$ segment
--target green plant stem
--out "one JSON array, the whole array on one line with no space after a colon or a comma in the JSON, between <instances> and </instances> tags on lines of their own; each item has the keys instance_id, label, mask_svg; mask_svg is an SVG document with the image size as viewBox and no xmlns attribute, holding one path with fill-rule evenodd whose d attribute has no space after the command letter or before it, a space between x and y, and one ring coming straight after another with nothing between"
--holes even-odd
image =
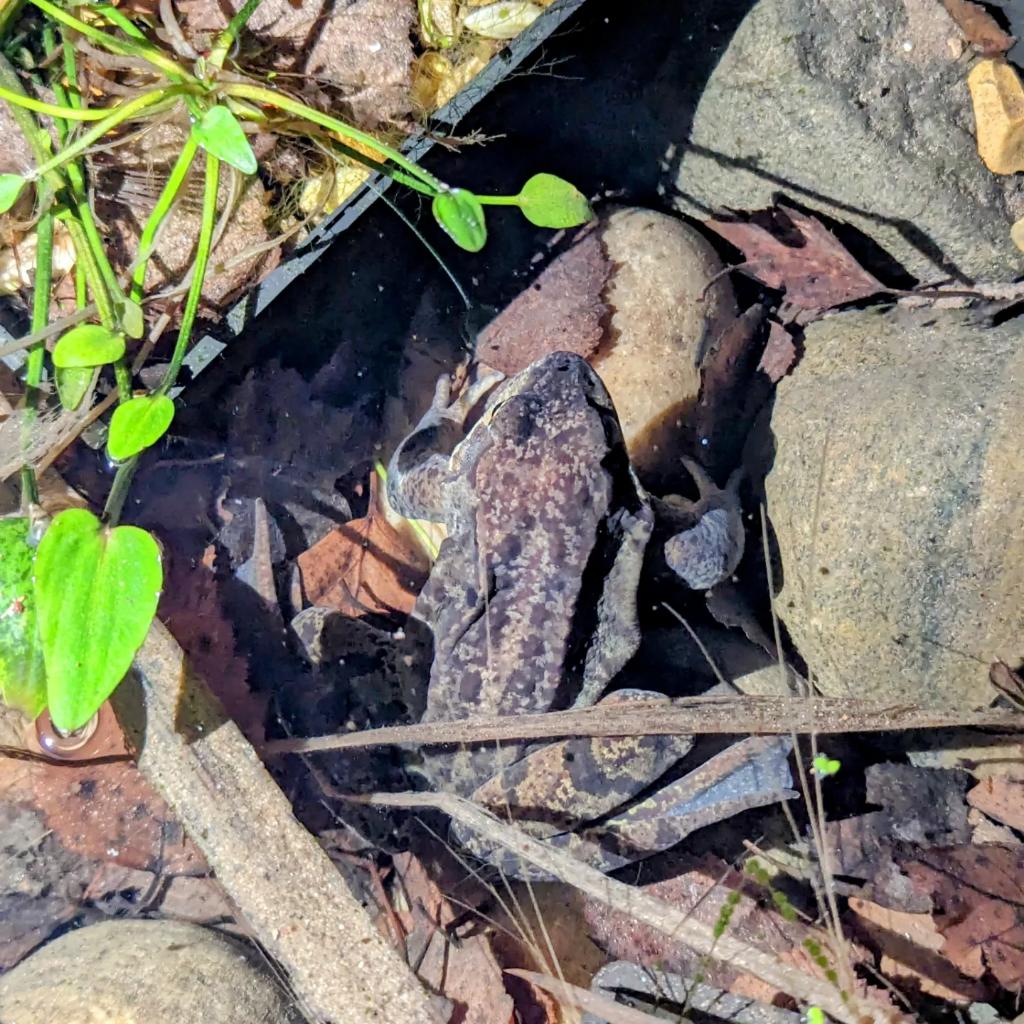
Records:
<instances>
[{"instance_id":1,"label":"green plant stem","mask_svg":"<svg viewBox=\"0 0 1024 1024\"><path fill-rule=\"evenodd\" d=\"M83 267L90 291L97 308L97 312L102 324L112 330L117 330L119 326L117 311L87 234L81 222L73 213L67 211L60 217L68 230L74 245L77 259Z\"/></svg>"},{"instance_id":2,"label":"green plant stem","mask_svg":"<svg viewBox=\"0 0 1024 1024\"><path fill-rule=\"evenodd\" d=\"M109 111L103 109L78 109L46 103L17 93L0 86L0 99L38 113L65 120L96 121L106 117Z\"/></svg>"},{"instance_id":3,"label":"green plant stem","mask_svg":"<svg viewBox=\"0 0 1024 1024\"><path fill-rule=\"evenodd\" d=\"M125 501L138 465L139 457L137 454L119 465L104 507L102 518L105 524L112 528L118 524L123 507Z\"/></svg>"},{"instance_id":4,"label":"green plant stem","mask_svg":"<svg viewBox=\"0 0 1024 1024\"><path fill-rule=\"evenodd\" d=\"M115 54L142 59L157 69L173 82L199 84L198 79L156 47L141 39L122 40L82 21L46 0L31 0L34 6L43 11L56 21L83 34Z\"/></svg>"},{"instance_id":5,"label":"green plant stem","mask_svg":"<svg viewBox=\"0 0 1024 1024\"><path fill-rule=\"evenodd\" d=\"M187 86L169 86L150 91L122 105L117 106L101 121L96 124L72 144L38 167L31 177L38 178L61 167L77 157L116 126L147 110L154 114L161 104L172 102L189 91Z\"/></svg>"},{"instance_id":6,"label":"green plant stem","mask_svg":"<svg viewBox=\"0 0 1024 1024\"><path fill-rule=\"evenodd\" d=\"M119 404L125 402L132 398L131 378L126 359L123 355L113 364L118 395Z\"/></svg>"},{"instance_id":7,"label":"green plant stem","mask_svg":"<svg viewBox=\"0 0 1024 1024\"><path fill-rule=\"evenodd\" d=\"M366 133L300 102L267 88L246 83L227 83L220 88L224 95L249 99L262 104L280 109L335 132L344 137L358 142L382 154L428 188L433 196L446 189L444 183L407 158L400 152ZM389 171L384 166L380 170Z\"/></svg>"},{"instance_id":8,"label":"green plant stem","mask_svg":"<svg viewBox=\"0 0 1024 1024\"><path fill-rule=\"evenodd\" d=\"M519 196L488 196L476 194L477 200L483 205L506 206L521 206L521 201Z\"/></svg>"},{"instance_id":9,"label":"green plant stem","mask_svg":"<svg viewBox=\"0 0 1024 1024\"><path fill-rule=\"evenodd\" d=\"M215 42L207 59L207 64L221 70L227 55L241 31L263 0L246 0L245 4L240 8L230 20L225 30L220 34Z\"/></svg>"},{"instance_id":10,"label":"green plant stem","mask_svg":"<svg viewBox=\"0 0 1024 1024\"><path fill-rule=\"evenodd\" d=\"M54 218L52 211L46 211L36 225L36 257L31 324L32 332L43 330L48 325L51 299L53 238ZM28 353L26 373L26 408L22 431L22 450L27 453L30 442L30 432L36 416L44 362L45 345L41 342L33 346ZM38 504L39 497L34 469L27 462L21 468L22 504L26 510L29 505Z\"/></svg>"},{"instance_id":11,"label":"green plant stem","mask_svg":"<svg viewBox=\"0 0 1024 1024\"><path fill-rule=\"evenodd\" d=\"M155 394L166 394L174 384L183 361L200 301L208 263L213 232L215 224L220 160L206 152L204 191L202 213L192 277L172 358L163 378Z\"/></svg>"},{"instance_id":12,"label":"green plant stem","mask_svg":"<svg viewBox=\"0 0 1024 1024\"><path fill-rule=\"evenodd\" d=\"M129 295L130 299L137 303L141 302L147 265L155 243L157 233L171 209L190 169L198 146L190 135L186 140L156 203L145 224L141 233Z\"/></svg>"},{"instance_id":13,"label":"green plant stem","mask_svg":"<svg viewBox=\"0 0 1024 1024\"><path fill-rule=\"evenodd\" d=\"M134 39L143 42L147 42L144 34L134 23L115 7L106 3L94 5L92 9L118 26L128 35Z\"/></svg>"}]
</instances>

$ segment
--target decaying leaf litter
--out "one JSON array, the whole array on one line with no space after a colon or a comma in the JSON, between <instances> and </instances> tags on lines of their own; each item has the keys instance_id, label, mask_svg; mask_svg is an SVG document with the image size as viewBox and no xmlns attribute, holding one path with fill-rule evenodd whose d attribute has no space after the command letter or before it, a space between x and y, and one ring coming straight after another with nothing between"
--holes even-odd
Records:
<instances>
[{"instance_id":1,"label":"decaying leaf litter","mask_svg":"<svg viewBox=\"0 0 1024 1024\"><path fill-rule=\"evenodd\" d=\"M912 1011L920 994L1007 1006L1020 988L1020 835L1012 817L1017 755L994 746L991 759L972 759L956 767L924 763L907 772L906 757L913 744L901 738L874 746L829 740L826 719L816 742L837 757L839 774L810 780L812 800L820 785L829 819L821 831L828 854L815 853L798 808L803 849L789 838L766 837L761 819L745 817L732 837L726 825L705 854L676 853L653 871L667 879L645 887L678 914L669 930L681 934L678 915L693 907L691 945L674 953L632 929L627 920L600 923L600 904L585 908L588 931L615 959L656 965L691 981L698 975L715 988L766 1001L793 999L791 966L810 979L806 991L821 994L819 1003L841 1018L845 1001L828 975L854 966L861 975L855 991L846 988L846 998L892 1000L867 971L877 968L909 997ZM787 203L771 210L705 224L741 250L737 273L751 276L768 290L750 293L764 308L755 315L743 312L731 344L709 337L701 369L703 387L691 412L694 443L707 439L722 468L744 457L746 431L762 412L756 401L770 401L770 385L798 371L804 329L836 307L848 304L965 303L990 316L1013 311L1014 295L993 298L986 288L942 287L890 290L854 259L822 220ZM515 370L548 349L537 349L538 322L551 326L551 347L560 349L567 333L578 333L584 352L602 316L603 271L593 272L592 234L569 248L539 291L528 289L522 312L512 306L487 338ZM415 539L371 525L387 513L368 503L364 520L373 538L355 521L327 535L342 568L333 582L334 614L374 619L405 612L423 571L416 572ZM459 881L445 879L451 905L438 911L437 895L402 895L392 878L408 878L408 867L383 855L371 869L353 872L364 886L384 868L384 884L375 886L379 899L413 902L397 909L416 923L397 924L411 962L418 967L430 958L413 948L418 941L457 949L459 927L487 935L486 918L498 897L474 892L465 921L411 943L410 938L426 919L451 919L462 904ZM262 610L257 621L284 620L308 601L306 579L289 573L291 559L283 555L282 528L273 516L269 527L243 531L235 561L262 565ZM306 792L293 780L300 810L315 829L324 830L322 800L350 783L310 757ZM456 976L452 984L423 968L428 984L488 1019L511 1012L501 991L498 1004L479 1004L457 987L464 982L453 959L447 970ZM811 895L824 870L833 876L825 885L841 899L846 948L841 951ZM749 945L780 967L776 987L731 948L723 963L702 958L701 934L708 946ZM747 633L765 637L777 655L764 592L744 595ZM203 615L178 614L181 642L208 654L210 623ZM351 858L358 848L346 823L345 803L331 803L330 817L336 856ZM374 656L374 634L348 641L343 660L360 674ZM905 923L887 928L871 905L889 914L911 914L930 937L908 943ZM356 511L361 498L379 502L376 474L370 470L348 496ZM446 860L448 872L466 873L448 851L423 846L423 865ZM236 623L236 638L220 637L225 659L240 661L235 645L245 648L245 628ZM549 321L537 299L554 278L558 303ZM897 705L864 709L898 724L908 709ZM749 224L758 220L785 228L782 239ZM389 597L381 591L383 579L395 582L406 597ZM309 549L304 563L322 575L329 570ZM867 800L858 804L855 790L867 774ZM330 585L318 583L314 605L333 592ZM935 807L934 821L920 822L921 807ZM279 772L290 773L297 762L275 759ZM808 772L814 769L807 743L800 749ZM386 928L396 928L392 912L385 909ZM317 661L311 671L322 678L328 671ZM352 708L336 708L339 726ZM562 272L575 258L582 261L577 271ZM544 937L535 935L531 943L544 951ZM206 674L214 682L218 672L214 661ZM761 532L755 515L747 534ZM687 616L700 615L699 605L687 607ZM770 827L785 829L777 814ZM543 954L541 968L553 969ZM563 971L576 969L568 958Z\"/></svg>"}]
</instances>

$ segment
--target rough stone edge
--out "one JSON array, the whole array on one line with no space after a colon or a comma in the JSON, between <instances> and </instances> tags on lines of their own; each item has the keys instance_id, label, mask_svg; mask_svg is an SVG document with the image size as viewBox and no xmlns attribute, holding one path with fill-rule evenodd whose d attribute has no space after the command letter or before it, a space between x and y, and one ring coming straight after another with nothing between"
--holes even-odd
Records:
<instances>
[{"instance_id":1,"label":"rough stone edge","mask_svg":"<svg viewBox=\"0 0 1024 1024\"><path fill-rule=\"evenodd\" d=\"M129 674L111 700L130 741L137 746L139 769L169 804L206 857L222 887L238 907L258 939L289 973L291 986L302 1004L321 1018L339 1024L442 1024L427 994L414 974L375 927L321 847L292 814L292 807L235 724L229 720L201 679L188 669L183 652L164 626L155 620Z\"/></svg>"}]
</instances>

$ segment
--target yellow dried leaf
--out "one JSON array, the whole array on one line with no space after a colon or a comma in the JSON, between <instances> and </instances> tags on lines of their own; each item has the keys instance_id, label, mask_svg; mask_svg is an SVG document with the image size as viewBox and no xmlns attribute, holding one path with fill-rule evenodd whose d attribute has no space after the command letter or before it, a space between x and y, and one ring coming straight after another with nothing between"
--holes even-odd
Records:
<instances>
[{"instance_id":1,"label":"yellow dried leaf","mask_svg":"<svg viewBox=\"0 0 1024 1024\"><path fill-rule=\"evenodd\" d=\"M994 173L1009 174L1024 170L1024 87L1015 69L1002 60L988 58L978 62L968 75L968 86L971 93L975 115L978 151L985 165Z\"/></svg>"}]
</instances>

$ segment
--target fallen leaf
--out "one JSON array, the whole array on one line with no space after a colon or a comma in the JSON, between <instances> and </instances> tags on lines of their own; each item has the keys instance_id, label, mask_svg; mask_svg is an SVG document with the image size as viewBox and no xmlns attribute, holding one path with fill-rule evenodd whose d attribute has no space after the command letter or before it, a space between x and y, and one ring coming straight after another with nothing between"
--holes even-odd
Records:
<instances>
[{"instance_id":1,"label":"fallen leaf","mask_svg":"<svg viewBox=\"0 0 1024 1024\"><path fill-rule=\"evenodd\" d=\"M334 529L297 559L305 598L310 604L333 609L347 616L356 618L372 614L408 616L429 570L425 556L389 523L380 505L376 474L370 476L370 501L367 515Z\"/></svg>"},{"instance_id":2,"label":"fallen leaf","mask_svg":"<svg viewBox=\"0 0 1024 1024\"><path fill-rule=\"evenodd\" d=\"M1011 48L1016 41L1015 37L1004 31L983 5L972 0L942 0L946 9L973 48L982 55L991 57L1005 52Z\"/></svg>"},{"instance_id":3,"label":"fallen leaf","mask_svg":"<svg viewBox=\"0 0 1024 1024\"><path fill-rule=\"evenodd\" d=\"M220 584L214 570L214 550L211 546L199 565L192 566L187 559L175 557L172 550L165 561L166 581L158 612L159 617L187 654L190 662L208 683L227 713L250 741L259 744L265 737L266 697L254 693L249 685L247 661L236 650L234 627L225 614L221 601Z\"/></svg>"},{"instance_id":4,"label":"fallen leaf","mask_svg":"<svg viewBox=\"0 0 1024 1024\"><path fill-rule=\"evenodd\" d=\"M485 934L478 930L456 938L448 934L448 929L462 914L461 908L457 913L418 859L406 852L394 857L394 869L400 882L406 909L399 911L398 916L407 936L406 944L410 954L416 949L418 955L410 957L418 975L430 989L441 993L461 1007L455 1018L465 1024L511 1024L516 1009L503 983L502 973Z\"/></svg>"},{"instance_id":5,"label":"fallen leaf","mask_svg":"<svg viewBox=\"0 0 1024 1024\"><path fill-rule=\"evenodd\" d=\"M989 845L985 846L963 846L920 851L901 865L919 890L928 894L933 904L935 921L945 940L942 952L967 977L981 979L988 970L1002 987L1011 992L1019 992L1024 984L1024 846Z\"/></svg>"},{"instance_id":6,"label":"fallen leaf","mask_svg":"<svg viewBox=\"0 0 1024 1024\"><path fill-rule=\"evenodd\" d=\"M205 871L205 861L168 808L130 760L68 762L56 765L36 760L6 760L0 756L0 801L29 805L37 810L65 849L93 861L115 863L125 867L184 874ZM123 735L108 703L100 707L100 722L95 737L98 745L83 747L80 753L91 759L121 758L127 753Z\"/></svg>"},{"instance_id":7,"label":"fallen leaf","mask_svg":"<svg viewBox=\"0 0 1024 1024\"><path fill-rule=\"evenodd\" d=\"M1024 680L1019 673L1013 670L1004 661L998 660L990 666L989 678L994 686L1013 701L1024 707Z\"/></svg>"},{"instance_id":8,"label":"fallen leaf","mask_svg":"<svg viewBox=\"0 0 1024 1024\"><path fill-rule=\"evenodd\" d=\"M568 250L560 255L523 291L480 332L475 352L479 360L507 375L515 374L546 354L557 351L570 351L586 358L595 352L603 336L608 311L602 296L611 268L597 231L590 230Z\"/></svg>"},{"instance_id":9,"label":"fallen leaf","mask_svg":"<svg viewBox=\"0 0 1024 1024\"><path fill-rule=\"evenodd\" d=\"M781 205L772 211L773 225L779 232L788 228L792 237L792 244L753 221L732 221L710 220L705 224L743 252L745 261L738 269L771 288L784 290L787 302L803 309L820 311L862 299L886 290L885 286L860 266L834 235L817 219ZM788 223L780 222L779 213Z\"/></svg>"},{"instance_id":10,"label":"fallen leaf","mask_svg":"<svg viewBox=\"0 0 1024 1024\"><path fill-rule=\"evenodd\" d=\"M670 879L642 887L643 891L673 905L690 908L693 918L713 928L727 899L735 890L742 893L731 914L728 935L752 945L813 976L822 977L823 973L802 944L807 938L825 950L831 946L826 934L797 920L788 921L767 901L757 898L759 889L722 861L709 855L698 858L679 854L679 868ZM709 985L767 1003L781 1003L788 995L726 964L703 957L674 938L636 921L627 914L588 898L584 907L592 938L613 957L691 977L698 973ZM865 951L852 948L853 960L863 959Z\"/></svg>"},{"instance_id":11,"label":"fallen leaf","mask_svg":"<svg viewBox=\"0 0 1024 1024\"><path fill-rule=\"evenodd\" d=\"M967 799L969 804L995 820L1024 832L1024 780L996 776L984 780L968 792Z\"/></svg>"},{"instance_id":12,"label":"fallen leaf","mask_svg":"<svg viewBox=\"0 0 1024 1024\"><path fill-rule=\"evenodd\" d=\"M945 940L930 913L911 913L889 909L867 900L851 897L847 904L853 916L850 923L857 935L866 941L880 953L879 968L884 975L903 989L911 988L949 1002L962 1003L983 999L986 994L985 989L973 981L963 978L941 952Z\"/></svg>"},{"instance_id":13,"label":"fallen leaf","mask_svg":"<svg viewBox=\"0 0 1024 1024\"><path fill-rule=\"evenodd\" d=\"M796 346L791 335L779 322L771 321L769 329L769 337L757 369L763 371L773 383L777 383L787 374L794 364L797 354Z\"/></svg>"}]
</instances>

